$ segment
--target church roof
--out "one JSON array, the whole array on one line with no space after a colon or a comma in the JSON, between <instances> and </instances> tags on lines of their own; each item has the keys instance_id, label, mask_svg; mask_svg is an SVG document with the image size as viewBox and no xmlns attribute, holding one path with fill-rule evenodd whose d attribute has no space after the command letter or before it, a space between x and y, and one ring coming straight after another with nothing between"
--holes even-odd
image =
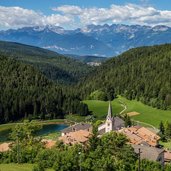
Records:
<instances>
[{"instance_id":1,"label":"church roof","mask_svg":"<svg viewBox=\"0 0 171 171\"><path fill-rule=\"evenodd\" d=\"M111 102L109 102L108 113L107 118L112 119L112 109Z\"/></svg>"},{"instance_id":2,"label":"church roof","mask_svg":"<svg viewBox=\"0 0 171 171\"><path fill-rule=\"evenodd\" d=\"M125 126L125 124L124 120L117 116L113 118L114 126L114 130L116 130L120 129Z\"/></svg>"}]
</instances>

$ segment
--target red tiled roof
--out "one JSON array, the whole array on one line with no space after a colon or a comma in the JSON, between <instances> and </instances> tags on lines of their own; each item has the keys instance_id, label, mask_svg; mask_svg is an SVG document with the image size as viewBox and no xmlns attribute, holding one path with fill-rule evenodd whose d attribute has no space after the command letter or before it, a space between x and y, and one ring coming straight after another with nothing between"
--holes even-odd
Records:
<instances>
[{"instance_id":1,"label":"red tiled roof","mask_svg":"<svg viewBox=\"0 0 171 171\"><path fill-rule=\"evenodd\" d=\"M3 143L1 144L0 145L0 152L4 152L10 150L10 147L11 143Z\"/></svg>"},{"instance_id":2,"label":"red tiled roof","mask_svg":"<svg viewBox=\"0 0 171 171\"><path fill-rule=\"evenodd\" d=\"M65 144L73 144L80 143L84 143L88 140L91 135L92 134L88 131L82 130L78 130L80 131L71 132L64 136L59 137L59 140L63 141Z\"/></svg>"},{"instance_id":3,"label":"red tiled roof","mask_svg":"<svg viewBox=\"0 0 171 171\"><path fill-rule=\"evenodd\" d=\"M159 136L151 131L144 127L134 126L135 127L125 128L119 131L120 132L121 132L127 136L129 138L130 142L130 143L138 145L139 144L143 144L141 143L145 142L151 146L155 146L154 147L157 145L158 141L160 138Z\"/></svg>"}]
</instances>

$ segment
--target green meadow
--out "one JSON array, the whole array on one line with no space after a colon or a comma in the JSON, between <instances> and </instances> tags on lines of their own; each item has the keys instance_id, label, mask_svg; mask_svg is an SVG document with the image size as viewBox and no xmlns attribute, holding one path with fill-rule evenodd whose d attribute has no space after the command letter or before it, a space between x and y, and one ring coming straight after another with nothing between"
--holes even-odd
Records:
<instances>
[{"instance_id":1,"label":"green meadow","mask_svg":"<svg viewBox=\"0 0 171 171\"><path fill-rule=\"evenodd\" d=\"M0 164L0 171L32 171L33 167L33 165L31 164Z\"/></svg>"},{"instance_id":2,"label":"green meadow","mask_svg":"<svg viewBox=\"0 0 171 171\"><path fill-rule=\"evenodd\" d=\"M132 101L125 99L127 98L120 97L120 100L126 104L127 108L126 112L130 112L135 111L141 114L134 116L132 116L132 119L147 123L152 125L158 128L161 121L165 122L167 121L171 122L171 111L168 111L162 110L145 105L142 103L135 100L130 100Z\"/></svg>"},{"instance_id":3,"label":"green meadow","mask_svg":"<svg viewBox=\"0 0 171 171\"><path fill-rule=\"evenodd\" d=\"M88 106L90 111L92 111L94 115L97 119L104 119L106 116L107 115L109 102L96 100L86 100L82 102L86 103ZM119 99L117 99L111 102L111 103L113 111L113 114L117 114L119 113L123 110L123 106L122 108L120 101L119 103Z\"/></svg>"},{"instance_id":4,"label":"green meadow","mask_svg":"<svg viewBox=\"0 0 171 171\"><path fill-rule=\"evenodd\" d=\"M33 166L35 165L31 164L15 164L11 163L13 164L0 164L0 171L32 171L33 170ZM46 171L54 171L51 169L46 169Z\"/></svg>"},{"instance_id":5,"label":"green meadow","mask_svg":"<svg viewBox=\"0 0 171 171\"><path fill-rule=\"evenodd\" d=\"M171 111L166 111L158 109L145 105L142 103L138 101L134 100L127 100L126 98L119 96L118 98L113 101L112 102L113 114L118 114L123 110L123 106L121 106L121 102L125 104L127 108L123 113L134 112L134 111L140 113L139 115L133 116L131 117L133 120L142 122L150 124L158 128L161 121L165 122L167 121L171 122ZM108 108L108 104L109 102L100 101L96 100L85 100L84 103L86 103L89 107L89 108L97 118L97 119L101 119L105 118Z\"/></svg>"}]
</instances>

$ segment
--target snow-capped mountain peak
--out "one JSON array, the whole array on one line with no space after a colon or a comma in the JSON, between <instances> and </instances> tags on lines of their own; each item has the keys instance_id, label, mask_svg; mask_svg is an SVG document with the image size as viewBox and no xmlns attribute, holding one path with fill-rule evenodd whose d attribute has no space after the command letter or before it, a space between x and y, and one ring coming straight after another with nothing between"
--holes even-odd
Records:
<instances>
[{"instance_id":1,"label":"snow-capped mountain peak","mask_svg":"<svg viewBox=\"0 0 171 171\"><path fill-rule=\"evenodd\" d=\"M108 56L112 56L117 55L131 48L135 47L152 45L157 44L171 43L171 28L166 26L160 25L154 27L137 25L111 24L113 25L104 24L106 25L89 25L81 29L70 30L66 30L62 27L47 25L49 26L37 27L29 27L21 28L16 30L12 30L0 31L0 40L14 41L17 42L37 46L47 48L58 52L59 53L64 53L80 55L91 55L96 54Z\"/></svg>"}]
</instances>

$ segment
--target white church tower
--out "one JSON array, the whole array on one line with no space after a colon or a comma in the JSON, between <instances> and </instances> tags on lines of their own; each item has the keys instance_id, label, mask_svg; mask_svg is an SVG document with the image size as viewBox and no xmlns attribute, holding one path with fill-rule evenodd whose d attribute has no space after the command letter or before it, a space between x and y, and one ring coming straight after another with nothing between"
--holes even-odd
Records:
<instances>
[{"instance_id":1,"label":"white church tower","mask_svg":"<svg viewBox=\"0 0 171 171\"><path fill-rule=\"evenodd\" d=\"M113 130L115 129L113 129L114 125L112 114L112 111L111 102L109 102L108 113L107 118L106 116L105 128L105 132L109 132Z\"/></svg>"},{"instance_id":2,"label":"white church tower","mask_svg":"<svg viewBox=\"0 0 171 171\"><path fill-rule=\"evenodd\" d=\"M99 136L100 136L105 133L116 130L118 130L124 127L125 125L124 121L119 117L117 116L113 117L115 116L112 116L112 109L111 102L109 102L108 113L106 119L106 121L102 124L98 126L98 130Z\"/></svg>"}]
</instances>

